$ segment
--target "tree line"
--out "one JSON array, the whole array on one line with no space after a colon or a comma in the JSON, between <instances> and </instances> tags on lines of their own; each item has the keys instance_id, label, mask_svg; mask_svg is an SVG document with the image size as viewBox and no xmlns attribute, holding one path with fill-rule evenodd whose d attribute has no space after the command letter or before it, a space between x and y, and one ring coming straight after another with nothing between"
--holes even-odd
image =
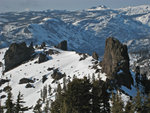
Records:
<instances>
[{"instance_id":1,"label":"tree line","mask_svg":"<svg viewBox=\"0 0 150 113\"><path fill-rule=\"evenodd\" d=\"M22 112L23 113L24 111L28 111L28 110L32 108L30 106L30 108L27 106L22 105L26 102L23 100L23 96L20 91L19 94L18 92L17 98L15 102L13 102L13 99L11 91L12 88L8 85L7 88L8 88L6 92L7 92L7 98L5 102L5 105L2 106L1 104L0 109L0 113L18 113Z\"/></svg>"},{"instance_id":2,"label":"tree line","mask_svg":"<svg viewBox=\"0 0 150 113\"><path fill-rule=\"evenodd\" d=\"M150 113L150 95L143 94L139 89L137 89L137 93L135 97L130 97L125 103L121 95L121 91L115 90L106 82L105 82L100 79L96 79L93 75L92 79L85 77L83 79L79 79L75 77L67 84L64 76L63 84L58 84L57 88L55 90L55 100L53 101L50 100L49 97L52 96L51 87L50 85L46 86L45 85L41 91L41 97L37 102L37 104L33 107L23 106L25 102L24 100L23 102L23 96L19 91L17 98L17 99L14 103L12 97L11 88L8 88L7 93L7 98L4 106L0 106L0 113L22 113L29 110L30 108L35 113L136 113Z\"/></svg>"}]
</instances>

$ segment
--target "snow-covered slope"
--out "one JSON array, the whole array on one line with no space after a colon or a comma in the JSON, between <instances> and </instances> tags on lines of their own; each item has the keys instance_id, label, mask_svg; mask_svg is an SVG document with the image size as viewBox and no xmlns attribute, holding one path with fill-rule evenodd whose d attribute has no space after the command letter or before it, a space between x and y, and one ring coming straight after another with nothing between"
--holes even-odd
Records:
<instances>
[{"instance_id":1,"label":"snow-covered slope","mask_svg":"<svg viewBox=\"0 0 150 113\"><path fill-rule=\"evenodd\" d=\"M26 12L22 12L18 13L14 12L0 14L0 47L5 47L13 42L17 42L24 41L28 42L33 41L36 45L44 41L49 45L54 45L63 40L68 40L69 44L69 50L75 50L81 52L85 52L90 54L94 51L102 55L104 48L104 44L106 37L113 36L117 38L122 42L126 42L130 40L135 40L140 41L138 40L148 36L149 40L150 32L149 20L150 10L150 5L142 5L144 6L130 7L119 9L111 9L104 6L100 6L80 11L51 10L35 12L36 11ZM137 44L132 46L138 46Z\"/></svg>"},{"instance_id":2,"label":"snow-covered slope","mask_svg":"<svg viewBox=\"0 0 150 113\"><path fill-rule=\"evenodd\" d=\"M66 51L58 50L54 48L50 48L57 51L59 52L59 53L52 55L49 56L49 60L45 62L39 64L34 62L38 61L38 57L33 60L23 64L8 72L3 75L0 75L1 77L1 79L10 79L9 85L12 86L12 91L14 100L16 100L16 95L17 97L19 90L24 96L24 100L26 101L26 105L31 106L35 106L36 102L40 97L41 90L42 90L44 86L49 85L51 85L52 89L52 95L47 98L54 100L55 96L55 91L54 91L57 87L57 86L59 82L62 86L63 80L63 79L58 80L60 81L54 82L53 83L54 79L50 76L53 74L53 70L56 69L57 69L63 74L64 72L67 76L66 77L67 82L70 78L71 81L73 79L74 75L79 78L83 78L84 76L93 78L92 77L92 76L94 73L97 79L98 75L99 74L101 78L101 79L105 81L106 79L105 73L99 73L95 73L96 70L93 68L92 67L97 64L95 64L95 60L90 56L87 55L87 58L84 60L80 60L81 57L83 57L83 55L75 52L73 51ZM26 84L19 84L20 79L23 79L21 78L26 78L34 80L34 83L31 84L36 88L25 88ZM1 61L2 61L6 49L2 49L0 50L1 54L2 52L4 53L0 55ZM45 74L46 75L48 79L43 83L42 82L42 78ZM6 83L1 86L1 90L9 84ZM7 95L4 91L0 93L0 96L5 95ZM4 104L6 98L4 99L2 99L2 104ZM38 53L44 50L36 50L37 54ZM29 113L33 113L32 112L33 109L29 111ZM53 68L52 70L48 70L48 68ZM98 66L98 70L102 68ZM2 69L2 67L0 67L1 71Z\"/></svg>"},{"instance_id":3,"label":"snow-covered slope","mask_svg":"<svg viewBox=\"0 0 150 113\"><path fill-rule=\"evenodd\" d=\"M36 44L40 44L44 42L51 47L57 44L63 40L67 40L69 49L71 51L64 51L53 48L50 48L59 52L58 54L50 55L49 60L40 64L34 62L38 61L38 57L33 60L25 63L8 72L3 75L0 75L2 79L8 79L12 80L8 83L12 86L12 89L14 100L19 91L24 94L24 98L28 106L34 106L36 102L39 98L41 89L45 86L51 84L52 90L52 95L47 98L54 100L55 96L55 90L59 82L62 86L63 81L62 79L57 82L53 82L54 79L51 76L54 69L58 69L60 73L65 73L67 80L71 79L75 76L82 78L83 76L92 77L93 73L98 77L99 75L105 82L106 78L105 73L96 73L96 69L94 68L96 61L91 58L88 54L86 60L79 60L83 56L71 50L74 50L78 52L87 53L91 54L94 50L101 55L102 57L105 43L105 39L110 36L113 36L117 38L122 42L126 43L129 48L129 52L133 52L137 50L150 48L150 24L149 26L150 18L150 6L145 5L143 6L132 7L117 9L111 9L104 6L95 7L81 11L69 11L51 10L36 12L22 12L18 13L14 12L0 14L0 47L6 47L10 44L14 42L20 42L25 41L29 44L32 40ZM19 84L20 79L25 78L35 80L32 84L35 88L25 88L27 84ZM130 96L135 96L136 91L133 85L131 90L124 87L121 87L122 90L129 93ZM4 48L0 50L0 61L4 62L3 59L5 52L8 48ZM43 84L42 79L44 75L48 78ZM131 56L131 63L135 64L132 62L137 60ZM1 86L0 91L8 84L6 83ZM7 95L3 90L0 95ZM37 54L43 50L36 50ZM5 100L4 98L1 103L4 104ZM123 94L125 100L127 96ZM97 69L101 70L100 65ZM0 67L0 71L2 71L2 67ZM32 113L31 109L28 113ZM48 68L53 69L53 70L48 70ZM49 47L46 48L49 49Z\"/></svg>"}]
</instances>

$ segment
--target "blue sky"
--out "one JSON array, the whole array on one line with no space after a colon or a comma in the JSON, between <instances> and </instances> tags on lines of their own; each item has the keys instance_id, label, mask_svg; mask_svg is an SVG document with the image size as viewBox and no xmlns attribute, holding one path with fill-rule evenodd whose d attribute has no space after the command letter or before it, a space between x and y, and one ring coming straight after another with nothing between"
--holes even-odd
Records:
<instances>
[{"instance_id":1,"label":"blue sky","mask_svg":"<svg viewBox=\"0 0 150 113\"><path fill-rule=\"evenodd\" d=\"M149 4L150 6L150 0L0 0L0 12L12 11L16 11L33 10L38 10L55 9L76 10L89 8L95 6L104 5L111 8L119 8L128 6L145 5L143 4L147 5Z\"/></svg>"}]
</instances>

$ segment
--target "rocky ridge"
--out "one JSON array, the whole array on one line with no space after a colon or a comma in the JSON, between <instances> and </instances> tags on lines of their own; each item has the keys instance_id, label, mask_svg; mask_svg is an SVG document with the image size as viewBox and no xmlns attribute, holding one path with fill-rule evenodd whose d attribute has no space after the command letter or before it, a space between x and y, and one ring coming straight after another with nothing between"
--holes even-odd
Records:
<instances>
[{"instance_id":1,"label":"rocky ridge","mask_svg":"<svg viewBox=\"0 0 150 113\"><path fill-rule=\"evenodd\" d=\"M121 42L120 44L120 41L112 37L106 39L105 47L105 51L103 59L101 63L102 69L102 71L106 73L108 78L111 79L116 79L118 80L118 84L127 86L129 89L133 83L133 80L130 72L129 59L127 46L122 44Z\"/></svg>"}]
</instances>

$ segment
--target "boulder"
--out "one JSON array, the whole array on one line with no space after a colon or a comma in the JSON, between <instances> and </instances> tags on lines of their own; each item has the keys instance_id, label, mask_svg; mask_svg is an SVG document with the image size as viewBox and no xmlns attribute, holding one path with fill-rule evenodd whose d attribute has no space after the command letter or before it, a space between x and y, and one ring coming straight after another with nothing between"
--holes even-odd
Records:
<instances>
[{"instance_id":1,"label":"boulder","mask_svg":"<svg viewBox=\"0 0 150 113\"><path fill-rule=\"evenodd\" d=\"M26 78L22 78L21 80L20 78L19 84L23 84L30 83L34 83L34 81L30 79Z\"/></svg>"},{"instance_id":2,"label":"boulder","mask_svg":"<svg viewBox=\"0 0 150 113\"><path fill-rule=\"evenodd\" d=\"M34 49L32 49L29 47L27 47L25 42L19 44L15 43L11 44L9 48L6 52L4 56L5 64L5 72L10 70L26 61L29 60L34 52Z\"/></svg>"},{"instance_id":3,"label":"boulder","mask_svg":"<svg viewBox=\"0 0 150 113\"><path fill-rule=\"evenodd\" d=\"M108 78L111 79L117 78L116 79L118 80L118 84L123 85L124 85L129 88L130 88L131 84L133 84L133 80L129 69L129 59L127 46L122 44L120 41L112 37L111 37L107 39L106 40L105 51L103 59L101 63L102 68L102 72L105 72L106 73Z\"/></svg>"},{"instance_id":4,"label":"boulder","mask_svg":"<svg viewBox=\"0 0 150 113\"><path fill-rule=\"evenodd\" d=\"M46 70L49 71L50 71L54 69L55 68L50 68L50 67Z\"/></svg>"},{"instance_id":5,"label":"boulder","mask_svg":"<svg viewBox=\"0 0 150 113\"><path fill-rule=\"evenodd\" d=\"M39 55L38 63L41 63L47 61L48 59L46 55L47 54L41 53Z\"/></svg>"},{"instance_id":6,"label":"boulder","mask_svg":"<svg viewBox=\"0 0 150 113\"><path fill-rule=\"evenodd\" d=\"M6 97L6 95L2 95L0 98L2 99Z\"/></svg>"},{"instance_id":7,"label":"boulder","mask_svg":"<svg viewBox=\"0 0 150 113\"><path fill-rule=\"evenodd\" d=\"M54 54L54 51L51 49L50 48L47 52L47 54L52 55Z\"/></svg>"},{"instance_id":8,"label":"boulder","mask_svg":"<svg viewBox=\"0 0 150 113\"><path fill-rule=\"evenodd\" d=\"M48 79L47 76L48 75L44 75L43 77L42 75L42 83L43 83Z\"/></svg>"},{"instance_id":9,"label":"boulder","mask_svg":"<svg viewBox=\"0 0 150 113\"><path fill-rule=\"evenodd\" d=\"M95 52L93 52L92 57L96 60L98 60L99 57L97 53Z\"/></svg>"},{"instance_id":10,"label":"boulder","mask_svg":"<svg viewBox=\"0 0 150 113\"><path fill-rule=\"evenodd\" d=\"M4 66L3 65L2 61L1 63L0 61L0 67Z\"/></svg>"},{"instance_id":11,"label":"boulder","mask_svg":"<svg viewBox=\"0 0 150 113\"><path fill-rule=\"evenodd\" d=\"M1 86L6 83L10 81L11 80L5 79L0 79L0 86Z\"/></svg>"},{"instance_id":12,"label":"boulder","mask_svg":"<svg viewBox=\"0 0 150 113\"><path fill-rule=\"evenodd\" d=\"M4 87L3 91L6 92L7 92L13 89L9 86L5 86L7 87Z\"/></svg>"},{"instance_id":13,"label":"boulder","mask_svg":"<svg viewBox=\"0 0 150 113\"><path fill-rule=\"evenodd\" d=\"M67 50L67 41L65 40L61 42L55 47L62 50Z\"/></svg>"},{"instance_id":14,"label":"boulder","mask_svg":"<svg viewBox=\"0 0 150 113\"><path fill-rule=\"evenodd\" d=\"M59 80L67 75L61 73L61 72L58 71L58 69L54 69L56 70L53 70L53 74L51 75L54 80L55 81Z\"/></svg>"},{"instance_id":15,"label":"boulder","mask_svg":"<svg viewBox=\"0 0 150 113\"><path fill-rule=\"evenodd\" d=\"M88 56L88 55L84 53L80 53L80 55L79 53L80 57L79 61L85 60Z\"/></svg>"},{"instance_id":16,"label":"boulder","mask_svg":"<svg viewBox=\"0 0 150 113\"><path fill-rule=\"evenodd\" d=\"M46 54L51 55L55 54L59 54L60 52L56 50L50 49L47 51L46 50Z\"/></svg>"},{"instance_id":17,"label":"boulder","mask_svg":"<svg viewBox=\"0 0 150 113\"><path fill-rule=\"evenodd\" d=\"M24 87L27 88L35 88L34 85L33 85L29 83Z\"/></svg>"}]
</instances>

